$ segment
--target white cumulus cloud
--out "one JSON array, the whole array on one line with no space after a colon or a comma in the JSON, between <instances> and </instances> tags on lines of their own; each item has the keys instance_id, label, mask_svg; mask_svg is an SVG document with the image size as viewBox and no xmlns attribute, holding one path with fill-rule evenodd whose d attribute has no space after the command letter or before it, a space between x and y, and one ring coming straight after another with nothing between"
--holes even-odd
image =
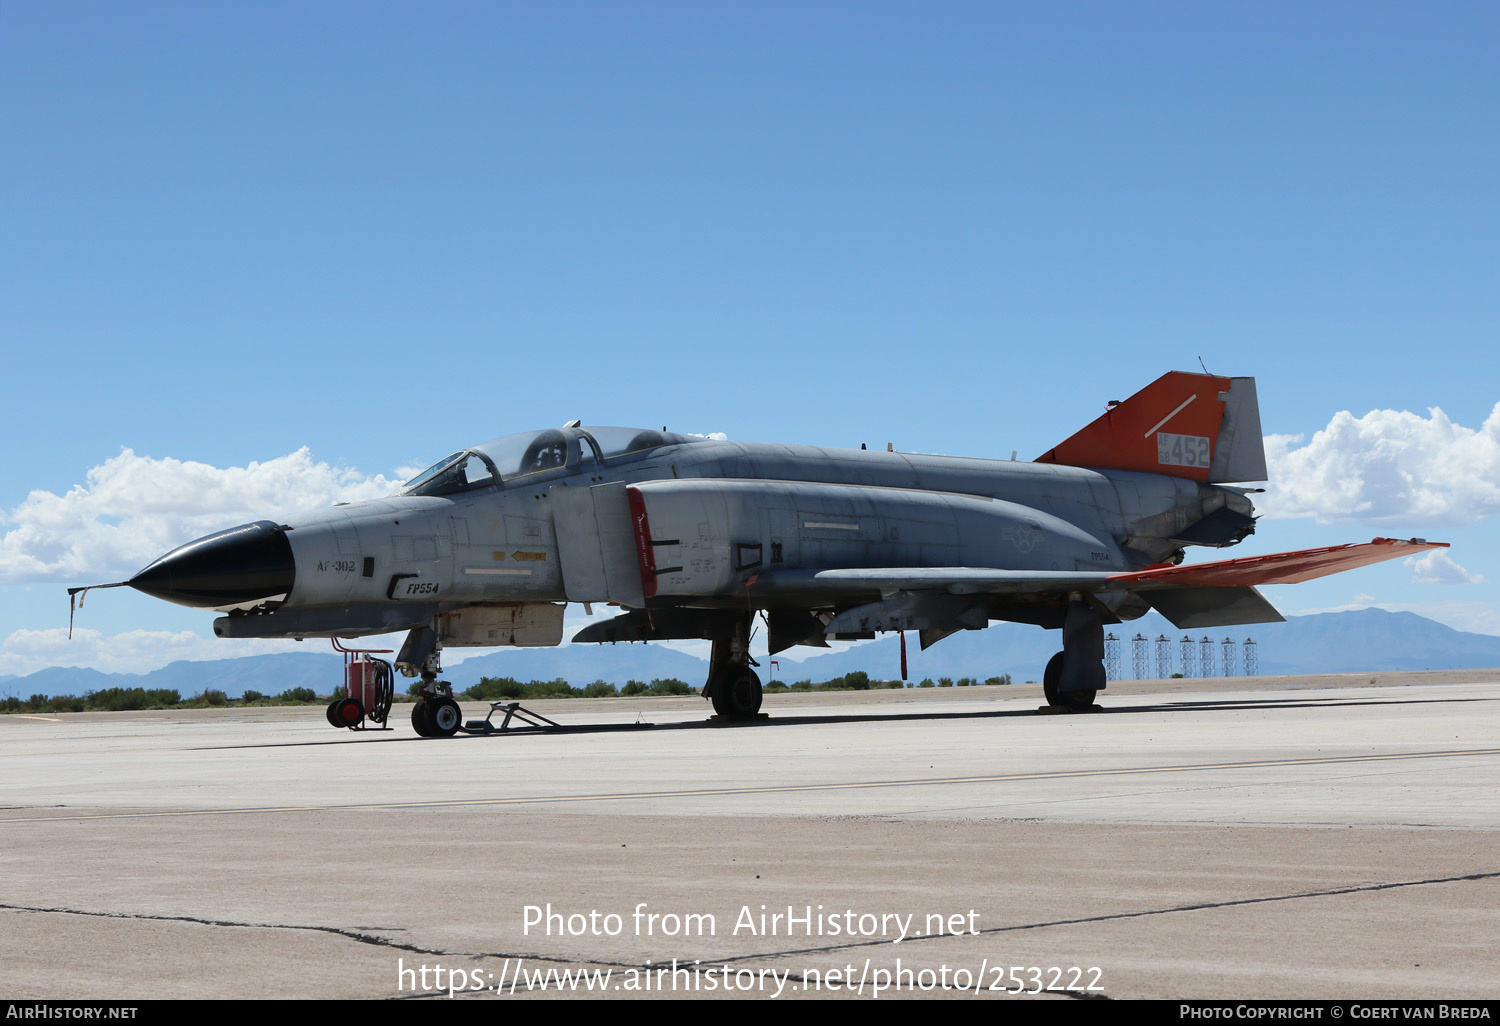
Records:
<instances>
[{"instance_id":1,"label":"white cumulus cloud","mask_svg":"<svg viewBox=\"0 0 1500 1026\"><path fill-rule=\"evenodd\" d=\"M1433 549L1420 556L1411 557L1403 561L1403 565L1412 570L1414 580L1420 583L1451 584L1481 584L1486 580L1482 575L1471 573L1448 556L1445 550Z\"/></svg>"},{"instance_id":2,"label":"white cumulus cloud","mask_svg":"<svg viewBox=\"0 0 1500 1026\"><path fill-rule=\"evenodd\" d=\"M1264 439L1271 483L1256 505L1270 518L1314 517L1319 523L1364 523L1408 526L1412 529L1469 524L1500 513L1500 406L1499 402L1478 430L1454 423L1439 408L1431 408L1425 418L1409 411L1375 410L1357 418L1347 411L1339 412L1304 445L1303 436L1271 435Z\"/></svg>"},{"instance_id":3,"label":"white cumulus cloud","mask_svg":"<svg viewBox=\"0 0 1500 1026\"><path fill-rule=\"evenodd\" d=\"M390 495L402 482L314 460L304 447L288 455L242 467L215 467L207 464L141 456L128 448L88 472L85 481L61 495L39 490L0 517L0 584L48 581L91 583L130 576L166 551L202 535L257 519L272 519L308 509Z\"/></svg>"}]
</instances>

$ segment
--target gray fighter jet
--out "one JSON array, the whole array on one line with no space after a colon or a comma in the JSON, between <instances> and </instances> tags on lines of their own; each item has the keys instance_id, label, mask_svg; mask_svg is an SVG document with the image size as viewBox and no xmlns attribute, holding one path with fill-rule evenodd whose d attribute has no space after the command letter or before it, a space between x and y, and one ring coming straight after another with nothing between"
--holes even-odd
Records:
<instances>
[{"instance_id":1,"label":"gray fighter jet","mask_svg":"<svg viewBox=\"0 0 1500 1026\"><path fill-rule=\"evenodd\" d=\"M412 720L421 735L452 735L460 724L459 708L438 675L444 646L558 646L567 603L610 603L622 612L575 634L575 643L707 638L713 649L704 694L721 717L755 717L763 694L749 651L753 620L765 616L770 652L893 631L916 631L924 648L955 632L1005 619L1062 631L1061 649L1044 670L1044 694L1054 707L1088 709L1104 686L1104 628L1155 609L1180 629L1281 620L1255 585L1300 581L1438 546L1416 538L1182 565L1186 546L1232 546L1254 531L1253 488L1233 486L1267 478L1254 380L1175 372L1163 376L1033 462L721 441L659 431L580 425L510 435L455 453L408 482L395 496L235 527L181 546L122 584L175 603L222 611L213 628L221 638L343 638L408 630L395 667L424 683Z\"/></svg>"}]
</instances>

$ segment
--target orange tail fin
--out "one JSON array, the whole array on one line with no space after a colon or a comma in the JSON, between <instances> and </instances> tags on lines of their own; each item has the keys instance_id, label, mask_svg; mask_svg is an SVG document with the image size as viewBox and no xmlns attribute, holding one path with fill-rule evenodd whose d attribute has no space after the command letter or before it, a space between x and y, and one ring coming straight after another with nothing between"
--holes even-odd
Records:
<instances>
[{"instance_id":1,"label":"orange tail fin","mask_svg":"<svg viewBox=\"0 0 1500 1026\"><path fill-rule=\"evenodd\" d=\"M1114 404L1104 414L1036 460L1040 462L1146 472L1187 478L1203 483L1261 481L1267 477L1254 378L1232 378L1170 371L1125 401Z\"/></svg>"}]
</instances>

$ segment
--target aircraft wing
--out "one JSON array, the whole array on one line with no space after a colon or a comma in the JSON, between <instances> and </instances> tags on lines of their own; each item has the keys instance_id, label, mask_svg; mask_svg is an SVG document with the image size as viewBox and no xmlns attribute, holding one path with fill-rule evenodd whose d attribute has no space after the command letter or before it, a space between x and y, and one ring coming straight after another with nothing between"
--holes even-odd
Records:
<instances>
[{"instance_id":1,"label":"aircraft wing","mask_svg":"<svg viewBox=\"0 0 1500 1026\"><path fill-rule=\"evenodd\" d=\"M1133 573L1110 575L1112 584L1128 588L1159 586L1250 586L1301 582L1431 549L1448 547L1448 543L1428 542L1424 539L1404 540L1377 538L1368 543L1350 544L1209 562L1187 566L1160 566Z\"/></svg>"},{"instance_id":2,"label":"aircraft wing","mask_svg":"<svg viewBox=\"0 0 1500 1026\"><path fill-rule=\"evenodd\" d=\"M1434 548L1448 547L1447 543L1377 538L1368 543L1351 544L1179 566L1165 564L1135 572L1033 571L959 567L925 568L891 568L766 571L751 577L745 585L758 593L841 594L854 591L889 590L915 591L940 590L953 595L1133 590L1179 587L1238 587L1300 582Z\"/></svg>"},{"instance_id":3,"label":"aircraft wing","mask_svg":"<svg viewBox=\"0 0 1500 1026\"><path fill-rule=\"evenodd\" d=\"M1280 614L1254 589L1259 585L1300 582L1434 548L1448 547L1446 543L1378 538L1368 543L1350 544L1180 566L1162 565L1133 572L1024 571L969 567L836 569L817 571L766 571L747 579L744 586L761 595L810 599L881 595L881 601L839 616L839 627L858 621L871 625L897 622L894 615L877 615L884 610L905 612L913 604L896 596L1037 596L1075 592L1136 592L1180 629L1282 620Z\"/></svg>"}]
</instances>

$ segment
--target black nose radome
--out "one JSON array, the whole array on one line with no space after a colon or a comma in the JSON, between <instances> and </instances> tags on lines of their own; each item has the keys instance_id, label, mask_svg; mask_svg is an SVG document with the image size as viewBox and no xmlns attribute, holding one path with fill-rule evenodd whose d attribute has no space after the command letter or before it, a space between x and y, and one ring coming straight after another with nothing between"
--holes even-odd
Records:
<instances>
[{"instance_id":1,"label":"black nose radome","mask_svg":"<svg viewBox=\"0 0 1500 1026\"><path fill-rule=\"evenodd\" d=\"M270 521L259 521L206 536L177 548L149 565L126 583L145 594L183 605L218 608L286 596L295 581L295 562L284 530Z\"/></svg>"}]
</instances>

